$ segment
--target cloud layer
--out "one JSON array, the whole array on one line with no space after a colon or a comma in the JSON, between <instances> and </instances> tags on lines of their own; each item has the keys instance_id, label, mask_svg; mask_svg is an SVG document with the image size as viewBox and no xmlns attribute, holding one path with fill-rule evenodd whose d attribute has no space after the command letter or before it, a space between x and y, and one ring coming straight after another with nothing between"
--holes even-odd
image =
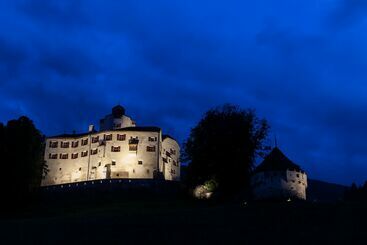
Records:
<instances>
[{"instance_id":1,"label":"cloud layer","mask_svg":"<svg viewBox=\"0 0 367 245\"><path fill-rule=\"evenodd\" d=\"M247 3L240 1L124 1L120 3L113 1L76 0L70 1L23 1L0 2L0 122L25 114L32 118L41 130L48 135L73 131L84 131L89 123L97 123L99 118L108 113L113 105L120 103L126 107L128 113L142 125L157 125L183 142L194 125L208 108L227 102L238 104L243 107L256 108L259 115L268 119L277 135L282 149L309 172L310 177L341 183L349 184L353 181L361 182L367 179L367 102L365 98L367 87L365 16L367 5L362 1L333 0L281 1L260 0Z\"/></svg>"}]
</instances>

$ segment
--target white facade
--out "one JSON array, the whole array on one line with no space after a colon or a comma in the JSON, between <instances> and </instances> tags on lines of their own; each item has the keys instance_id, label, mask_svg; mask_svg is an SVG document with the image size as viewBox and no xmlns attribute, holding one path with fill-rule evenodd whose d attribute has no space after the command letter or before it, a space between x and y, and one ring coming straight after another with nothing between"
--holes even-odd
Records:
<instances>
[{"instance_id":1,"label":"white facade","mask_svg":"<svg viewBox=\"0 0 367 245\"><path fill-rule=\"evenodd\" d=\"M86 134L74 135L64 135L47 138L44 158L48 167L49 171L42 182L43 186L101 179L116 179L120 178L137 179L144 179L163 178L166 180L180 180L180 164L179 160L180 154L180 148L177 142L169 137L162 138L162 130L156 127L136 127L132 120L124 115L122 115L118 118L108 115L101 126L104 130L98 132L92 131Z\"/></svg>"},{"instance_id":2,"label":"white facade","mask_svg":"<svg viewBox=\"0 0 367 245\"><path fill-rule=\"evenodd\" d=\"M304 172L301 172L289 170L283 171L269 171L256 173L252 178L253 193L256 199L271 199L294 198L304 200L306 200L307 176Z\"/></svg>"}]
</instances>

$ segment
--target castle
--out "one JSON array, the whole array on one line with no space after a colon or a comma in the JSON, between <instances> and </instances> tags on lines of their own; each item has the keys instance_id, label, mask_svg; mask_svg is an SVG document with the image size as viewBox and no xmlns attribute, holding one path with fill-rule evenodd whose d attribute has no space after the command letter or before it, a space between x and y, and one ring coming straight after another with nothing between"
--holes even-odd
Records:
<instances>
[{"instance_id":1,"label":"castle","mask_svg":"<svg viewBox=\"0 0 367 245\"><path fill-rule=\"evenodd\" d=\"M89 126L89 132L80 134L65 134L47 138L46 142L44 159L49 170L42 182L42 186L46 186L93 180L108 179L162 179L172 181L176 181L180 180L180 147L176 140L167 135L163 135L161 129L157 127L138 127L132 119L125 115L125 109L119 105L112 108L112 113L100 120L100 126L99 131L95 130L93 125Z\"/></svg>"},{"instance_id":2,"label":"castle","mask_svg":"<svg viewBox=\"0 0 367 245\"><path fill-rule=\"evenodd\" d=\"M275 147L271 152L255 170L251 181L252 183L252 188L255 199L261 200L262 199L286 199L290 198L297 199L306 200L307 176L305 172L296 164L290 160L282 153L278 147Z\"/></svg>"}]
</instances>

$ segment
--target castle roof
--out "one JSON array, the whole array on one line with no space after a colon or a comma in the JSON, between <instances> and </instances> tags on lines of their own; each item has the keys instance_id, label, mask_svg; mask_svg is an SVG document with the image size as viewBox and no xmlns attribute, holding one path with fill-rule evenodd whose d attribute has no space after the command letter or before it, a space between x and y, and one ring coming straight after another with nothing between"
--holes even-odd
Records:
<instances>
[{"instance_id":1,"label":"castle roof","mask_svg":"<svg viewBox=\"0 0 367 245\"><path fill-rule=\"evenodd\" d=\"M284 155L282 151L277 147L275 147L270 153L270 154L266 156L263 162L255 169L255 173L261 172L272 171L280 171L293 170L297 171L302 172L304 171L300 168L300 166L294 163Z\"/></svg>"},{"instance_id":2,"label":"castle roof","mask_svg":"<svg viewBox=\"0 0 367 245\"><path fill-rule=\"evenodd\" d=\"M115 131L122 132L127 132L125 131L134 132L160 132L161 130L161 128L157 127L128 127L124 128L112 130L98 131L90 133L71 134L63 134L50 137L47 138L77 138L89 135L89 134L93 134L92 135L101 133L106 132L117 132Z\"/></svg>"}]
</instances>

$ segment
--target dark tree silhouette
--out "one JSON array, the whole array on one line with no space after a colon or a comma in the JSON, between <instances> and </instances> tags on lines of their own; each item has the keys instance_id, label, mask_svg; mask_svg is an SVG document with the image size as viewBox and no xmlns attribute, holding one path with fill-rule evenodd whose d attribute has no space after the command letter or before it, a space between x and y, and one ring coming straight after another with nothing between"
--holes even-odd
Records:
<instances>
[{"instance_id":1,"label":"dark tree silhouette","mask_svg":"<svg viewBox=\"0 0 367 245\"><path fill-rule=\"evenodd\" d=\"M268 148L264 144L264 140L267 135L269 127L266 120L258 118L253 110L245 110L233 105L227 104L208 111L195 128L192 129L189 138L184 144L183 157L183 161L189 163L186 181L191 188L197 185L213 179L218 182L218 189L221 193L230 195L244 189L249 186L250 175L254 166L254 162L256 157L263 154Z\"/></svg>"},{"instance_id":2,"label":"dark tree silhouette","mask_svg":"<svg viewBox=\"0 0 367 245\"><path fill-rule=\"evenodd\" d=\"M12 120L8 122L6 126L0 123L0 145L2 173L0 180L0 191L5 202L13 206L17 204L22 205L22 204L33 190L40 185L40 183L44 169L43 154L43 144L44 140L42 135L35 127L32 121L26 117L21 117L17 120Z\"/></svg>"}]
</instances>

